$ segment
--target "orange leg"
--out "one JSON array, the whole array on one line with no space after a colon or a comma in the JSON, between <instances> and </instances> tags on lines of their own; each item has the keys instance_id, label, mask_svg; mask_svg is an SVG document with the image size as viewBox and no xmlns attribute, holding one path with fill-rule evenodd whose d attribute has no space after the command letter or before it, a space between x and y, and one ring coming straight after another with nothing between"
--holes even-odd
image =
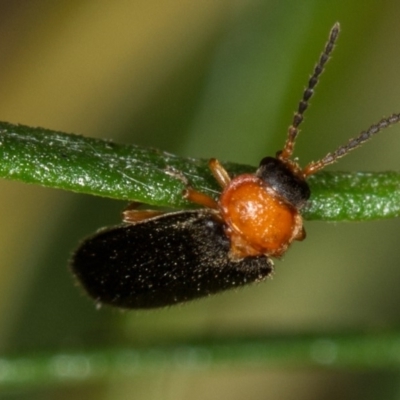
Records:
<instances>
[{"instance_id":1,"label":"orange leg","mask_svg":"<svg viewBox=\"0 0 400 400\"><path fill-rule=\"evenodd\" d=\"M166 213L165 211L151 210L140 210L128 209L122 212L123 221L127 223L134 223L149 219L150 218L158 216Z\"/></svg>"},{"instance_id":2,"label":"orange leg","mask_svg":"<svg viewBox=\"0 0 400 400\"><path fill-rule=\"evenodd\" d=\"M209 160L209 167L213 175L222 188L224 188L229 185L231 179L228 173L225 169L219 162L217 159L213 158Z\"/></svg>"},{"instance_id":3,"label":"orange leg","mask_svg":"<svg viewBox=\"0 0 400 400\"><path fill-rule=\"evenodd\" d=\"M188 185L187 184L187 188L184 192L184 197L188 200L194 203L210 208L214 209L218 209L218 203L214 199L209 196L195 190ZM231 179L229 175L222 165L220 164L218 160L213 158L209 160L209 167L214 177L222 188L224 188L229 185Z\"/></svg>"},{"instance_id":4,"label":"orange leg","mask_svg":"<svg viewBox=\"0 0 400 400\"><path fill-rule=\"evenodd\" d=\"M306 232L303 226L301 230L300 230L298 234L294 239L295 240L299 241L303 241L306 237Z\"/></svg>"},{"instance_id":5,"label":"orange leg","mask_svg":"<svg viewBox=\"0 0 400 400\"><path fill-rule=\"evenodd\" d=\"M187 187L183 192L183 194L184 198L196 204L198 204L205 207L214 209L218 209L218 203L211 197L207 195L197 191L190 187Z\"/></svg>"},{"instance_id":6,"label":"orange leg","mask_svg":"<svg viewBox=\"0 0 400 400\"><path fill-rule=\"evenodd\" d=\"M209 208L214 209L218 209L218 203L211 197L192 188L189 183L187 179L183 174L178 171L170 168L166 170L167 174L174 177L178 179L185 184L186 188L183 193L184 198L193 203ZM210 159L209 163L209 167L213 175L221 187L224 188L230 183L231 179L227 172L219 162L218 160L214 159Z\"/></svg>"}]
</instances>

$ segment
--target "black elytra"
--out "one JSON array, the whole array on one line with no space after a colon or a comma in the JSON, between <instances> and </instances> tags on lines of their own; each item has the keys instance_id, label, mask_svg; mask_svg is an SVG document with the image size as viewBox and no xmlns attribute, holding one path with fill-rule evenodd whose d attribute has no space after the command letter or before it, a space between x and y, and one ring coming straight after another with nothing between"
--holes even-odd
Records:
<instances>
[{"instance_id":1,"label":"black elytra","mask_svg":"<svg viewBox=\"0 0 400 400\"><path fill-rule=\"evenodd\" d=\"M99 304L107 304L122 308L152 308L175 304L202 297L264 279L272 272L273 266L272 260L266 256L250 257L233 261L229 255L230 243L223 230L223 225L212 210L200 209L165 214L130 225L126 224L101 230L92 237L85 240L73 256L72 265L73 272L92 298Z\"/></svg>"}]
</instances>

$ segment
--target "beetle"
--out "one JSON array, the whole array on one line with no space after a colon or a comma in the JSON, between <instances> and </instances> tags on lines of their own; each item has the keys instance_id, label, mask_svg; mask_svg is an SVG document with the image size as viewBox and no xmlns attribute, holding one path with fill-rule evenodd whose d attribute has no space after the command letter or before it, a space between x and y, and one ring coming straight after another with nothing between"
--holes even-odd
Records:
<instances>
[{"instance_id":1,"label":"beetle","mask_svg":"<svg viewBox=\"0 0 400 400\"><path fill-rule=\"evenodd\" d=\"M73 273L89 294L98 304L106 304L122 308L156 308L184 302L263 280L272 275L274 267L271 257L280 258L294 241L302 241L305 237L301 210L311 195L307 178L352 151L383 129L400 121L400 113L383 119L318 161L310 163L303 168L292 157L295 143L303 117L320 76L331 54L339 34L340 27L337 22L331 30L329 38L309 80L289 129L284 147L273 157L263 158L254 174L244 174L231 178L228 173L216 159L211 159L209 163L210 170L222 189L220 197L216 200L192 188L182 175L176 177L185 181L186 188L183 194L186 199L204 207L199 209L173 212L163 212L152 210L137 210L132 207L123 213L124 224L103 229L83 241L73 256L71 266Z\"/></svg>"}]
</instances>

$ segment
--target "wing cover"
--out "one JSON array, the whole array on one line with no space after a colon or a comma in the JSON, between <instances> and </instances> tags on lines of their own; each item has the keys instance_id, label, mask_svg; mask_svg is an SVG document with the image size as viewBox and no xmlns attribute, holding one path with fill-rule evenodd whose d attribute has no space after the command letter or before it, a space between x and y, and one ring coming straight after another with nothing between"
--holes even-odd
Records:
<instances>
[{"instance_id":1,"label":"wing cover","mask_svg":"<svg viewBox=\"0 0 400 400\"><path fill-rule=\"evenodd\" d=\"M222 224L211 210L203 209L164 214L138 223L113 227L104 229L84 241L73 256L71 267L76 277L95 301L123 308L152 308L165 306L187 301L265 279L273 270L273 261L266 256L248 257L234 261L229 255L230 243L224 232Z\"/></svg>"}]
</instances>

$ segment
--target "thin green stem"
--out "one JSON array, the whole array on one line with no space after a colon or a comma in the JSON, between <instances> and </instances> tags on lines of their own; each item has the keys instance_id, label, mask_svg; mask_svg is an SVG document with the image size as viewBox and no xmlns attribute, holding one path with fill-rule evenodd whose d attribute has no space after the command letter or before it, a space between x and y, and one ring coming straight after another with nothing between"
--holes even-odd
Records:
<instances>
[{"instance_id":1,"label":"thin green stem","mask_svg":"<svg viewBox=\"0 0 400 400\"><path fill-rule=\"evenodd\" d=\"M118 144L108 141L24 126L0 122L0 177L14 180L83 193L173 208L183 208L193 206L182 198L183 183L168 172L172 169L178 171L186 177L194 188L217 198L219 189L208 168L207 161L179 157L158 150L131 145ZM312 197L303 211L304 218L311 220L344 221L359 221L400 216L400 174L395 172L375 173L330 173L324 172L311 177L309 181L312 191ZM246 172L253 172L255 167L227 163L223 164L232 176Z\"/></svg>"},{"instance_id":2,"label":"thin green stem","mask_svg":"<svg viewBox=\"0 0 400 400\"><path fill-rule=\"evenodd\" d=\"M149 348L130 348L83 352L67 352L56 354L4 358L0 360L0 387L11 386L44 386L118 378L129 378L145 373L152 373L163 371L183 370L187 373L222 368L236 368L301 367L363 369L400 369L400 332L394 332L355 333L345 334L321 334L286 336L275 338L223 338L193 342L182 342L165 346L156 346Z\"/></svg>"}]
</instances>

